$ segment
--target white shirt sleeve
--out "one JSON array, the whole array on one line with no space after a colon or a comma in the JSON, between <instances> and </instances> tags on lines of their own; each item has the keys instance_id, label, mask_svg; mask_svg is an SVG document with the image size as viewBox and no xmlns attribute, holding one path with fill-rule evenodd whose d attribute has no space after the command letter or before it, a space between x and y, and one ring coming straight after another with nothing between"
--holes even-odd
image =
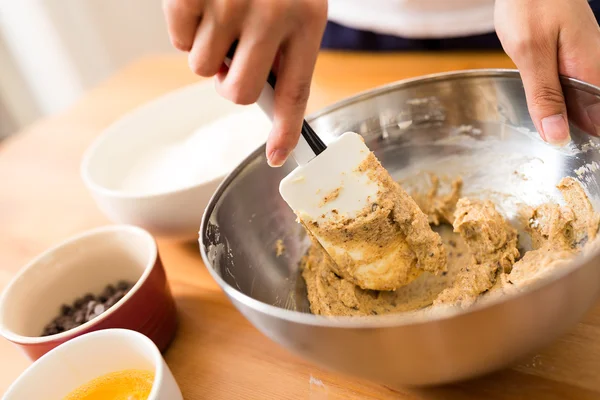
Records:
<instances>
[{"instance_id":1,"label":"white shirt sleeve","mask_svg":"<svg viewBox=\"0 0 600 400\"><path fill-rule=\"evenodd\" d=\"M329 0L329 20L351 28L408 38L443 38L467 36L494 32L494 0Z\"/></svg>"}]
</instances>

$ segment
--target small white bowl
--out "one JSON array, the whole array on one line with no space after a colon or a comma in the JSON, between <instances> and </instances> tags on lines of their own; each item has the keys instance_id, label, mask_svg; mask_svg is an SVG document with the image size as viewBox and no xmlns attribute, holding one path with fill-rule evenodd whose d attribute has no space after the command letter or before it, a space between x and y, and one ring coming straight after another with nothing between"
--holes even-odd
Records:
<instances>
[{"instance_id":1,"label":"small white bowl","mask_svg":"<svg viewBox=\"0 0 600 400\"><path fill-rule=\"evenodd\" d=\"M105 130L86 152L81 165L81 177L100 209L114 222L139 226L158 236L179 239L196 239L204 210L213 193L229 171L265 141L270 129L270 122L257 105L243 106L236 105L224 99L216 93L212 82L204 81L169 93L139 107L121 118ZM147 167L139 165L153 158L154 154L184 141L200 128L225 116L239 113L251 117L252 123L244 123L244 130L253 134L236 136L236 142L230 145L237 147L232 157L209 154L217 159L202 161L198 164L193 157L195 167L202 165L202 177L181 178L185 174L191 174L191 168L186 168L183 161L174 173L168 172L162 179L146 180L143 191L131 186L133 169L145 171ZM225 148L222 135L215 135L210 146ZM223 161L232 168L224 171ZM148 190L147 186L152 185L156 180L156 187ZM258 136L262 139L258 144L254 138ZM214 176L208 171L217 171Z\"/></svg>"},{"instance_id":2,"label":"small white bowl","mask_svg":"<svg viewBox=\"0 0 600 400\"><path fill-rule=\"evenodd\" d=\"M172 374L157 348L151 340L138 332L122 329L108 329L87 334L65 343L49 352L34 363L12 384L4 395L3 400L45 399L50 400L60 400L79 387L94 379L109 373L130 369L142 369L154 372L154 382L148 400L183 400L182 394Z\"/></svg>"}]
</instances>

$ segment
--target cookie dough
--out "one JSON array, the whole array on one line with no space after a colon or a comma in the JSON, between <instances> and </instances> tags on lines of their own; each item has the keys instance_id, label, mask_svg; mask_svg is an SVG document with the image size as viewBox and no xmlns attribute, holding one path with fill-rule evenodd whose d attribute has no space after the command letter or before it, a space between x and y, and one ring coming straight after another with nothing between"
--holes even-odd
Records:
<instances>
[{"instance_id":1,"label":"cookie dough","mask_svg":"<svg viewBox=\"0 0 600 400\"><path fill-rule=\"evenodd\" d=\"M419 207L428 217L430 224L437 226L443 223L452 224L454 220L454 215L457 203L460 197L463 184L462 178L458 177L452 180L449 184L450 187L448 193L440 194L443 179L434 174L429 173L427 177L429 181L429 188L425 191L414 191L409 194L415 201Z\"/></svg>"},{"instance_id":2,"label":"cookie dough","mask_svg":"<svg viewBox=\"0 0 600 400\"><path fill-rule=\"evenodd\" d=\"M595 213L591 204L581 185L574 178L564 178L557 186L566 202L566 206L561 206L557 204L544 204L531 211L527 222L527 231L531 236L534 250L527 252L522 259L515 263L503 286L503 289L519 289L547 276L562 266L581 251L586 245L596 239L599 223L599 216Z\"/></svg>"},{"instance_id":3,"label":"cookie dough","mask_svg":"<svg viewBox=\"0 0 600 400\"><path fill-rule=\"evenodd\" d=\"M277 239L275 243L275 253L277 258L281 257L285 252L286 249L282 239Z\"/></svg>"},{"instance_id":4,"label":"cookie dough","mask_svg":"<svg viewBox=\"0 0 600 400\"><path fill-rule=\"evenodd\" d=\"M327 243L328 254L332 261L328 265L328 269L338 276L344 278L345 282L368 290L395 290L408 284L424 272L440 274L447 270L447 257L440 236L431 229L428 218L410 196L394 181L372 153L357 167L361 174L366 174L373 182L378 182L379 188L376 198L370 200L369 204L355 216L351 218L341 215L328 218L326 222L306 221L300 219L307 229L323 243Z\"/></svg>"},{"instance_id":5,"label":"cookie dough","mask_svg":"<svg viewBox=\"0 0 600 400\"><path fill-rule=\"evenodd\" d=\"M420 309L431 305L434 299L445 289L450 287L463 266L470 261L471 255L466 245L460 236L452 231L449 226L441 226L439 230L447 257L447 271L439 275L425 272L409 284L394 291L382 291L364 290L336 274L334 263L322 247L317 243L312 246L302 262L302 275L306 283L308 299L312 313L319 315L332 316L360 316L404 312Z\"/></svg>"},{"instance_id":6,"label":"cookie dough","mask_svg":"<svg viewBox=\"0 0 600 400\"><path fill-rule=\"evenodd\" d=\"M447 267L440 273L441 268L421 268L422 272L407 284L385 291L365 290L346 277L324 249L316 241L301 263L311 309L314 314L330 316L360 316L412 311L444 306L468 307L479 301L524 288L556 271L596 239L600 221L581 185L574 178L564 178L557 186L566 201L566 206L551 203L521 210L527 222L526 232L531 236L533 248L520 258L517 232L504 218L490 201L468 198L459 199L462 181L455 180L449 193L439 195L437 186L422 195L413 195L433 226L442 224L439 228L443 242L442 252L446 255ZM389 200L385 205L378 204L378 208L392 213L395 226L415 218L409 203ZM419 234L404 225L403 229L397 228L397 234L405 238L408 250L419 247L408 247L407 233ZM409 204L405 217L397 217L403 211L395 208ZM421 246L435 241L420 239ZM393 198L409 197L405 192ZM388 226L387 235L394 232ZM384 229L376 228L377 234Z\"/></svg>"},{"instance_id":7,"label":"cookie dough","mask_svg":"<svg viewBox=\"0 0 600 400\"><path fill-rule=\"evenodd\" d=\"M452 304L467 307L471 305L476 301L480 294L490 289L496 282L499 273L508 273L519 256L517 232L496 209L491 201L463 198L457 203L454 224L454 231L460 234L465 241L472 255L472 260L464 266L451 288L445 290L434 300L434 305L445 304Z\"/></svg>"}]
</instances>

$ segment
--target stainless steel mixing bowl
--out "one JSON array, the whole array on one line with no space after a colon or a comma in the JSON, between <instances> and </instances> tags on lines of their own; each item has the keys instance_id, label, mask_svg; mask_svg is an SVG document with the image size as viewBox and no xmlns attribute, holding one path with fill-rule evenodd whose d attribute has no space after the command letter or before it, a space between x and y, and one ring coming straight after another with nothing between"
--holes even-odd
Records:
<instances>
[{"instance_id":1,"label":"stainless steel mixing bowl","mask_svg":"<svg viewBox=\"0 0 600 400\"><path fill-rule=\"evenodd\" d=\"M243 162L221 185L206 210L200 233L201 250L206 266L236 307L263 333L286 348L324 367L377 381L391 386L439 384L472 377L507 366L553 340L573 326L594 303L600 291L600 255L595 250L575 260L559 273L522 293L475 306L467 312L452 310L431 314L376 316L365 318L327 318L310 314L298 263L307 247L306 238L294 215L278 193L279 181L294 168L292 161L279 169L268 168L262 147ZM315 114L308 119L326 141L346 131L359 132L393 176L402 179L424 171L464 176L466 195L492 198L517 226L516 211L521 203L535 204L561 198L555 186L563 176L573 176L583 182L595 206L600 205L600 189L597 170L600 162L600 140L594 136L599 133L586 112L593 112L592 104L600 104L600 89L571 79L562 79L569 106L573 143L565 148L554 148L538 138L527 110L522 83L516 70L478 70L436 75L390 84L352 97ZM279 238L284 242L286 252L277 258L274 245ZM521 235L521 246L528 247L526 235Z\"/></svg>"}]
</instances>

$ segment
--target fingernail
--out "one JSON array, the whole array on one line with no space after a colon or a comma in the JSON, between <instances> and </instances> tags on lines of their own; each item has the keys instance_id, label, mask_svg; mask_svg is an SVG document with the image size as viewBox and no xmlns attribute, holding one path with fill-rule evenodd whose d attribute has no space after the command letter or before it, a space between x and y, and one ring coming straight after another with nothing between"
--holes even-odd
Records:
<instances>
[{"instance_id":1,"label":"fingernail","mask_svg":"<svg viewBox=\"0 0 600 400\"><path fill-rule=\"evenodd\" d=\"M267 159L269 166L274 167L281 167L285 162L288 156L288 152L286 150L280 149L274 149L269 155L268 153Z\"/></svg>"},{"instance_id":2,"label":"fingernail","mask_svg":"<svg viewBox=\"0 0 600 400\"><path fill-rule=\"evenodd\" d=\"M586 108L586 111L591 121L595 128L597 136L598 135L600 135L600 103L598 103L590 106Z\"/></svg>"},{"instance_id":3,"label":"fingernail","mask_svg":"<svg viewBox=\"0 0 600 400\"><path fill-rule=\"evenodd\" d=\"M543 133L544 138L548 143L556 145L562 145L566 144L569 140L569 131L567 122L564 116L560 114L543 118L541 122Z\"/></svg>"}]
</instances>

